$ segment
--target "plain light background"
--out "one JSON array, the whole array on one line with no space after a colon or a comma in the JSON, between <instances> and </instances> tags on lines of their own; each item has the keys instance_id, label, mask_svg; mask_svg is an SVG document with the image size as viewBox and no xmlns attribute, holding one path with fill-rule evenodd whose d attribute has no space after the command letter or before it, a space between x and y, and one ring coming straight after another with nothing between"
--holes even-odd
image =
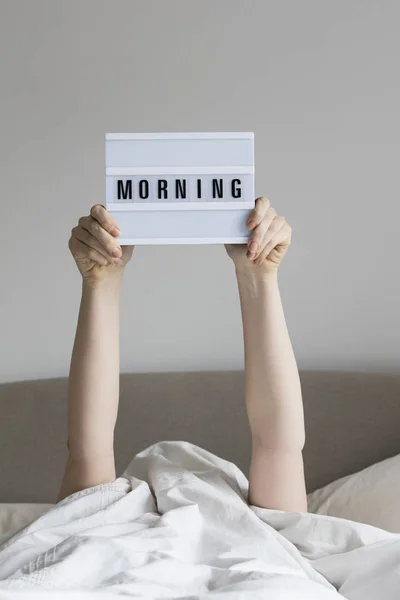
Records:
<instances>
[{"instance_id":1,"label":"plain light background","mask_svg":"<svg viewBox=\"0 0 400 600\"><path fill-rule=\"evenodd\" d=\"M399 167L400 146L399 3L395 0L273 0L142 0L0 0L0 255L1 259L0 374L1 381L66 375L68 371L80 296L80 277L66 246L71 229L92 204L104 202L104 132L153 131L255 131L256 193L267 195L294 228L293 245L281 269L280 281L287 319L300 368L396 371L400 370ZM234 271L223 247L139 247L126 270L122 302L121 369L125 371L241 369L243 362L241 321Z\"/></svg>"}]
</instances>

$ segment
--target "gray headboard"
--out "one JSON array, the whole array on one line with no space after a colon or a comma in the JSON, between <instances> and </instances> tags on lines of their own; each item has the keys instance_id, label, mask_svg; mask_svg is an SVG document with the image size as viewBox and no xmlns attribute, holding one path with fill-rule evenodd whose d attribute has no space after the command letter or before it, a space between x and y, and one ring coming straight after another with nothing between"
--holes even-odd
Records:
<instances>
[{"instance_id":1,"label":"gray headboard","mask_svg":"<svg viewBox=\"0 0 400 600\"><path fill-rule=\"evenodd\" d=\"M117 472L121 472L134 454L156 441L185 439L236 463L247 474L250 452L250 439L244 403L244 375L242 371L213 372L121 374L120 407L115 440ZM301 375L306 421L307 441L304 453L308 492L333 480L400 452L400 375L326 371L302 371ZM61 378L0 384L0 502L55 502L66 458L66 413L67 379Z\"/></svg>"}]
</instances>

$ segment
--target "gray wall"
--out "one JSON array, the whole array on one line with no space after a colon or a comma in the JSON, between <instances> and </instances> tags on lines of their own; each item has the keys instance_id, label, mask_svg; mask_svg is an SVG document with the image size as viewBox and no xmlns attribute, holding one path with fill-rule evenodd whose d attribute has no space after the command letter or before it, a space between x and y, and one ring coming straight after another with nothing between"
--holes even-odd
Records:
<instances>
[{"instance_id":1,"label":"gray wall","mask_svg":"<svg viewBox=\"0 0 400 600\"><path fill-rule=\"evenodd\" d=\"M1 87L0 132L1 380L11 380L67 374L79 302L80 278L67 249L69 233L79 217L104 198L104 132L143 131L250 130L256 133L256 192L269 196L275 207L294 226L293 246L281 271L281 285L289 325L300 367L400 371L400 285L398 232L400 219L398 176L400 128L399 35L400 4L396 1L338 0L214 1L172 0L164 1L0 0L0 83ZM137 248L124 282L121 348L122 371L233 369L243 365L241 324L234 272L222 246Z\"/></svg>"}]
</instances>

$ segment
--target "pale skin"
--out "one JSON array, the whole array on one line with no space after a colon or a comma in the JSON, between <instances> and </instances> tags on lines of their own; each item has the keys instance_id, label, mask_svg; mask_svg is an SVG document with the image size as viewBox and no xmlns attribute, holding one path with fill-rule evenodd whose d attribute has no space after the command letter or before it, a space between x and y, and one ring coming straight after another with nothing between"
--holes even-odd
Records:
<instances>
[{"instance_id":1,"label":"pale skin","mask_svg":"<svg viewBox=\"0 0 400 600\"><path fill-rule=\"evenodd\" d=\"M249 504L271 509L300 512L308 511L302 453L305 441L304 417L300 381L295 358L287 328L278 285L278 269L291 243L291 228L283 217L277 215L267 198L258 198L248 220L249 240L247 245L227 245L226 249L235 266L242 316L245 358L246 404L252 439L252 452L249 476ZM68 405L68 458L58 500L77 491L100 484L114 481L116 477L113 446L119 396L119 305L124 268L132 256L134 248L118 245L118 226L102 205L94 205L88 217L83 217L72 231L69 247L82 276L82 298L70 369Z\"/></svg>"}]
</instances>

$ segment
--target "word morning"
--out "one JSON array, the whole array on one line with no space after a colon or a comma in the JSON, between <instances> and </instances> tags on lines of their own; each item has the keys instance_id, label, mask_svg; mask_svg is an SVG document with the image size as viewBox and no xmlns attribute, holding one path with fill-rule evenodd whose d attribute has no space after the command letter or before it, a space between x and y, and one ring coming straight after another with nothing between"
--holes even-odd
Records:
<instances>
[{"instance_id":1,"label":"word morning","mask_svg":"<svg viewBox=\"0 0 400 600\"><path fill-rule=\"evenodd\" d=\"M218 178L206 177L200 178L196 176L185 178L170 177L160 178L150 178L116 179L116 197L117 201L148 201L152 202L167 201L228 201L237 200L242 197L242 182L239 178L217 177Z\"/></svg>"}]
</instances>

